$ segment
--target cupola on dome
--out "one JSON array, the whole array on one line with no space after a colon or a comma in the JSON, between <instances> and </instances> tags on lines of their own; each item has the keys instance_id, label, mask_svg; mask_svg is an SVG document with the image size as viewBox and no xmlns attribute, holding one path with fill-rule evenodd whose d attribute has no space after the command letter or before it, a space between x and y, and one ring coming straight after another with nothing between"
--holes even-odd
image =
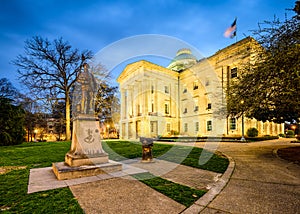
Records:
<instances>
[{"instance_id":1,"label":"cupola on dome","mask_svg":"<svg viewBox=\"0 0 300 214\"><path fill-rule=\"evenodd\" d=\"M175 71L180 71L190 67L196 64L197 62L197 60L195 56L191 54L193 53L190 51L192 50L185 48L178 50L176 55L174 59L171 62L167 68L168 68Z\"/></svg>"}]
</instances>

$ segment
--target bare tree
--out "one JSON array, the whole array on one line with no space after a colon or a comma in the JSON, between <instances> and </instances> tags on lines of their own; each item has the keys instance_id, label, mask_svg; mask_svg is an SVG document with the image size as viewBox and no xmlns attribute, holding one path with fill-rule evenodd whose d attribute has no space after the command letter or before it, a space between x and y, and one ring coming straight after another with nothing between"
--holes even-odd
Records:
<instances>
[{"instance_id":1,"label":"bare tree","mask_svg":"<svg viewBox=\"0 0 300 214\"><path fill-rule=\"evenodd\" d=\"M37 36L25 41L25 51L24 55L18 55L16 59L12 63L18 67L18 71L20 75L21 82L28 87L35 96L41 99L62 99L65 101L66 123L66 139L70 140L71 135L70 124L71 113L70 108L71 103L70 96L70 91L72 87L77 80L79 74L87 60L92 59L92 52L87 50L81 51L73 48L68 42L63 40L62 38L56 39L52 42L47 39Z\"/></svg>"},{"instance_id":2,"label":"bare tree","mask_svg":"<svg viewBox=\"0 0 300 214\"><path fill-rule=\"evenodd\" d=\"M15 88L7 78L1 78L0 81L0 97L10 99L11 101L18 102L18 99L20 95L19 91Z\"/></svg>"}]
</instances>

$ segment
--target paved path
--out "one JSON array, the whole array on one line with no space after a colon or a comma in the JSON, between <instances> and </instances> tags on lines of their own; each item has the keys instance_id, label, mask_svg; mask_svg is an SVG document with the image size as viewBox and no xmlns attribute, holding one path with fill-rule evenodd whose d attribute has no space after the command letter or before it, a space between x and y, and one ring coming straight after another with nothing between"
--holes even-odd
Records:
<instances>
[{"instance_id":1,"label":"paved path","mask_svg":"<svg viewBox=\"0 0 300 214\"><path fill-rule=\"evenodd\" d=\"M172 200L166 196L156 191L142 183L129 177L124 177L120 178L115 178L77 185L73 186L69 186L72 192L85 212L89 214L96 214L100 213L107 214L133 214L137 213L142 214L160 214L165 213L172 214L176 214L184 210L185 206L178 203Z\"/></svg>"},{"instance_id":2,"label":"paved path","mask_svg":"<svg viewBox=\"0 0 300 214\"><path fill-rule=\"evenodd\" d=\"M101 213L105 214L124 213L141 213L148 214L153 213L162 214L166 213L169 214L173 213L176 214L185 211L187 207L177 202L158 192L137 180L136 180L129 176L124 176L117 178L113 178L75 185L71 185L70 188L72 192L85 212L86 213ZM155 159L155 161L151 163L141 163L139 159L134 159L126 161L126 166L148 171L153 174L164 178L168 180L198 189L210 189L216 182L220 178L222 174L180 165L171 162Z\"/></svg>"},{"instance_id":3,"label":"paved path","mask_svg":"<svg viewBox=\"0 0 300 214\"><path fill-rule=\"evenodd\" d=\"M202 143L183 143L183 145L190 145L214 150L218 150L234 159L235 163L235 169L229 181L225 187L211 202L205 203L197 202L189 208L184 210L183 206L169 199L141 183L137 181L118 178L73 186L71 188L73 194L77 197L79 202L87 213L104 213L182 213L187 214L201 213L270 213L289 213L293 214L300 213L300 166L281 159L274 154L275 149L293 146L300 146L300 144L291 144L289 139L281 139L277 140L253 143L227 143L223 142L219 143L209 142L208 144ZM190 182L194 175L187 179L189 169L184 174L185 167L179 166L163 176L178 182ZM217 176L214 174L210 179ZM178 169L182 173L177 173ZM144 194L146 190L146 199Z\"/></svg>"},{"instance_id":4,"label":"paved path","mask_svg":"<svg viewBox=\"0 0 300 214\"><path fill-rule=\"evenodd\" d=\"M176 183L191 187L196 189L205 190L210 189L213 184L220 178L222 174L200 169L195 168L174 163L162 160L155 159L154 163L141 163L140 161L136 161L131 164L131 166L146 170L152 174L158 176Z\"/></svg>"},{"instance_id":5,"label":"paved path","mask_svg":"<svg viewBox=\"0 0 300 214\"><path fill-rule=\"evenodd\" d=\"M153 164L141 164L135 160L130 160L124 172L131 173L131 168L143 166L142 168L176 182L201 189L218 183L222 184L226 184L227 180L222 177L231 177L225 188L221 192L222 186L210 189L211 195L207 193L192 206L187 209L182 205L165 196L136 180L130 178L124 179L124 175L106 180L98 178L87 183L81 180L92 179L95 177L81 178L74 181L67 181L65 185L70 186L73 193L86 213L156 213L161 214L168 213L182 213L187 214L202 213L287 213L295 214L300 212L300 166L278 158L274 152L276 149L294 146L300 146L300 144L290 144L290 138L270 141L251 143L240 143L224 142L218 143L212 142L191 144L193 143L183 143L183 145L195 146L212 150L218 150L227 155L234 160L235 164L231 164L231 170L227 170L221 177L216 173L207 172L173 164L165 161L158 161ZM35 185L35 191L38 191L41 184L29 178ZM34 178L36 171L32 171L32 177ZM172 169L166 173L165 169ZM43 173L45 177L47 173Z\"/></svg>"},{"instance_id":6,"label":"paved path","mask_svg":"<svg viewBox=\"0 0 300 214\"><path fill-rule=\"evenodd\" d=\"M300 213L300 169L299 165L293 164L279 158L274 155L273 151L279 148L291 146L300 146L299 144L291 144L289 139L282 139L277 140L253 143L219 143L218 150L230 156L234 159L236 164L235 169L231 178L227 185L223 190L207 207L202 213L292 213L290 214ZM203 143L197 143L196 146L203 147Z\"/></svg>"}]
</instances>

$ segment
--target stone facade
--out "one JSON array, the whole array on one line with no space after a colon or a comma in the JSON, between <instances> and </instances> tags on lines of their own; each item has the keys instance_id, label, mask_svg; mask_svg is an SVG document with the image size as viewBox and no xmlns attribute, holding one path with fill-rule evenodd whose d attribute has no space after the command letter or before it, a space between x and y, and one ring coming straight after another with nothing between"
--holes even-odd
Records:
<instances>
[{"instance_id":1,"label":"stone facade","mask_svg":"<svg viewBox=\"0 0 300 214\"><path fill-rule=\"evenodd\" d=\"M167 68L142 60L128 65L119 76L117 80L120 85L121 95L121 105L120 138L125 139L136 139L141 136L148 137L171 136L175 134L179 134L185 136L240 136L242 133L242 125L241 118L226 118L226 104L225 91L230 83L235 77L239 75L239 66L246 61L250 61L255 59L255 49L260 48L254 38L248 37L215 53L213 56L196 61L195 58L188 49L183 49L178 51L177 55ZM276 124L272 122L263 123L254 119L244 118L245 133L249 127L256 127L259 131L259 135L277 135L284 132L284 128L283 124Z\"/></svg>"}]
</instances>

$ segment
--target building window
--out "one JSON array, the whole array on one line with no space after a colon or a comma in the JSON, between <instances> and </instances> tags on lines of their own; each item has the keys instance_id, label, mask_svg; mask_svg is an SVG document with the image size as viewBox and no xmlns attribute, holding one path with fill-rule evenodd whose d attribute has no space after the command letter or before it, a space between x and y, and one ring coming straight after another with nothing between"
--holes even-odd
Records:
<instances>
[{"instance_id":1,"label":"building window","mask_svg":"<svg viewBox=\"0 0 300 214\"><path fill-rule=\"evenodd\" d=\"M237 68L232 68L231 71L231 78L236 78L237 76Z\"/></svg>"},{"instance_id":2,"label":"building window","mask_svg":"<svg viewBox=\"0 0 300 214\"><path fill-rule=\"evenodd\" d=\"M138 103L137 108L137 113L138 111L137 116L141 116L141 107Z\"/></svg>"},{"instance_id":3,"label":"building window","mask_svg":"<svg viewBox=\"0 0 300 214\"><path fill-rule=\"evenodd\" d=\"M153 95L154 91L154 87L155 86L151 85L151 92Z\"/></svg>"},{"instance_id":4,"label":"building window","mask_svg":"<svg viewBox=\"0 0 300 214\"><path fill-rule=\"evenodd\" d=\"M198 81L195 81L193 84L193 90L199 89L198 88Z\"/></svg>"},{"instance_id":5,"label":"building window","mask_svg":"<svg viewBox=\"0 0 300 214\"><path fill-rule=\"evenodd\" d=\"M169 114L169 106L166 102L165 105L165 114Z\"/></svg>"},{"instance_id":6,"label":"building window","mask_svg":"<svg viewBox=\"0 0 300 214\"><path fill-rule=\"evenodd\" d=\"M230 130L236 130L236 118L230 118Z\"/></svg>"},{"instance_id":7,"label":"building window","mask_svg":"<svg viewBox=\"0 0 300 214\"><path fill-rule=\"evenodd\" d=\"M199 122L195 122L195 131L198 132L199 130Z\"/></svg>"},{"instance_id":8,"label":"building window","mask_svg":"<svg viewBox=\"0 0 300 214\"><path fill-rule=\"evenodd\" d=\"M165 93L168 94L169 94L169 87L167 86L165 86Z\"/></svg>"},{"instance_id":9,"label":"building window","mask_svg":"<svg viewBox=\"0 0 300 214\"><path fill-rule=\"evenodd\" d=\"M184 125L184 132L188 132L188 124L186 122Z\"/></svg>"},{"instance_id":10,"label":"building window","mask_svg":"<svg viewBox=\"0 0 300 214\"><path fill-rule=\"evenodd\" d=\"M151 112L154 112L154 103L152 101L151 106Z\"/></svg>"},{"instance_id":11,"label":"building window","mask_svg":"<svg viewBox=\"0 0 300 214\"><path fill-rule=\"evenodd\" d=\"M150 124L150 130L153 134L154 130L154 122L151 121Z\"/></svg>"},{"instance_id":12,"label":"building window","mask_svg":"<svg viewBox=\"0 0 300 214\"><path fill-rule=\"evenodd\" d=\"M207 110L210 110L212 106L211 103L208 103L207 108Z\"/></svg>"},{"instance_id":13,"label":"building window","mask_svg":"<svg viewBox=\"0 0 300 214\"><path fill-rule=\"evenodd\" d=\"M212 131L212 121L207 121L207 131Z\"/></svg>"},{"instance_id":14,"label":"building window","mask_svg":"<svg viewBox=\"0 0 300 214\"><path fill-rule=\"evenodd\" d=\"M170 132L171 130L171 125L172 124L168 123L166 125L167 132Z\"/></svg>"},{"instance_id":15,"label":"building window","mask_svg":"<svg viewBox=\"0 0 300 214\"><path fill-rule=\"evenodd\" d=\"M196 113L199 109L199 106L195 106L194 110Z\"/></svg>"},{"instance_id":16,"label":"building window","mask_svg":"<svg viewBox=\"0 0 300 214\"><path fill-rule=\"evenodd\" d=\"M187 93L187 88L185 84L183 87L183 93Z\"/></svg>"},{"instance_id":17,"label":"building window","mask_svg":"<svg viewBox=\"0 0 300 214\"><path fill-rule=\"evenodd\" d=\"M183 114L187 113L187 108L185 108L183 113L185 113Z\"/></svg>"}]
</instances>

